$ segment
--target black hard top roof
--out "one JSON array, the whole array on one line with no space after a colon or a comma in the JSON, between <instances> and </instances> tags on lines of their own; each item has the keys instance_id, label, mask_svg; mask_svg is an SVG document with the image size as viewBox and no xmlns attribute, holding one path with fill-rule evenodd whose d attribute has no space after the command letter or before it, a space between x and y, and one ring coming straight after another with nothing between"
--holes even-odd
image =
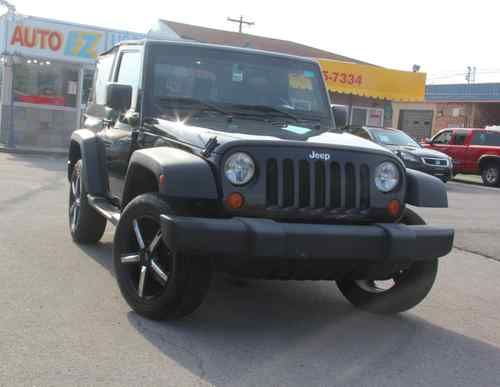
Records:
<instances>
[{"instance_id":1,"label":"black hard top roof","mask_svg":"<svg viewBox=\"0 0 500 387\"><path fill-rule=\"evenodd\" d=\"M99 56L108 54L118 47L122 46L155 44L186 46L197 47L214 48L227 51L264 55L287 58L313 63L317 63L316 59L304 57L269 51L259 50L251 48L211 44L191 41L183 40L164 40L145 38L147 39L123 41L117 44L107 51L101 54Z\"/></svg>"}]
</instances>

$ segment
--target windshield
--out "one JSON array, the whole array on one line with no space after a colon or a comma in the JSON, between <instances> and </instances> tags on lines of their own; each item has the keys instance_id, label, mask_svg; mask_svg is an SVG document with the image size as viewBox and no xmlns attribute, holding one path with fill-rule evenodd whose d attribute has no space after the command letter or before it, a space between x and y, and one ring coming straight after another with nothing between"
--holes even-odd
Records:
<instances>
[{"instance_id":1,"label":"windshield","mask_svg":"<svg viewBox=\"0 0 500 387\"><path fill-rule=\"evenodd\" d=\"M420 145L405 133L401 131L390 130L376 129L372 129L371 132L377 143L385 145L407 146L414 147L420 147Z\"/></svg>"},{"instance_id":2,"label":"windshield","mask_svg":"<svg viewBox=\"0 0 500 387\"><path fill-rule=\"evenodd\" d=\"M314 122L324 127L331 127L331 115L328 99L318 64L305 61L262 54L262 55L208 47L165 45L158 45L153 48L152 75L151 84L153 103L159 110L168 109L207 110L237 117L275 118L288 122Z\"/></svg>"}]
</instances>

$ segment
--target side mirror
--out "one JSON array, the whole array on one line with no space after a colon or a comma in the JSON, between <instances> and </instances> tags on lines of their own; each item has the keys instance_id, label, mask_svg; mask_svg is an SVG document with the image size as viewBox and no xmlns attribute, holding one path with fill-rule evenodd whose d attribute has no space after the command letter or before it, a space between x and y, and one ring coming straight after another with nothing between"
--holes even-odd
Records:
<instances>
[{"instance_id":1,"label":"side mirror","mask_svg":"<svg viewBox=\"0 0 500 387\"><path fill-rule=\"evenodd\" d=\"M422 143L427 144L431 144L432 142L430 138L424 138L422 141Z\"/></svg>"},{"instance_id":2,"label":"side mirror","mask_svg":"<svg viewBox=\"0 0 500 387\"><path fill-rule=\"evenodd\" d=\"M108 83L106 90L106 105L114 110L118 112L124 112L130 109L132 100L132 86L123 84L115 83Z\"/></svg>"},{"instance_id":3,"label":"side mirror","mask_svg":"<svg viewBox=\"0 0 500 387\"><path fill-rule=\"evenodd\" d=\"M348 110L346 106L342 105L331 105L331 108L334 116L335 124L337 129L345 129L348 123Z\"/></svg>"}]
</instances>

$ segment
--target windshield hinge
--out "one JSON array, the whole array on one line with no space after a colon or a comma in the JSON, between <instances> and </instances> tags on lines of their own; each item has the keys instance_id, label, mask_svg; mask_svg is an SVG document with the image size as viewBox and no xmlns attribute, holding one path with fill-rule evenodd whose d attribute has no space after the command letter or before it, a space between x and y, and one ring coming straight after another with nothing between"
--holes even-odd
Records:
<instances>
[{"instance_id":1,"label":"windshield hinge","mask_svg":"<svg viewBox=\"0 0 500 387\"><path fill-rule=\"evenodd\" d=\"M200 153L205 157L209 157L214 150L219 144L216 136L214 136L209 139L205 145L205 149Z\"/></svg>"}]
</instances>

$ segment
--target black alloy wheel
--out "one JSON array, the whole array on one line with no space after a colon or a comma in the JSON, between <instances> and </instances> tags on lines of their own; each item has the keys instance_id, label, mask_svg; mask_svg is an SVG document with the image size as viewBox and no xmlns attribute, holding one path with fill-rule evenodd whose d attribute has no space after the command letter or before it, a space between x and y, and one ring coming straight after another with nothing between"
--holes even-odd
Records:
<instances>
[{"instance_id":1,"label":"black alloy wheel","mask_svg":"<svg viewBox=\"0 0 500 387\"><path fill-rule=\"evenodd\" d=\"M360 309L373 313L380 314L394 314L406 311L418 305L429 293L435 281L438 269L438 260L434 259L429 261L418 261L414 262L403 269L398 269L391 273L382 277L378 280L371 279L347 278L337 281L337 285L342 294L355 306ZM411 210L407 209L400 223L411 225L425 225L423 219Z\"/></svg>"},{"instance_id":2,"label":"black alloy wheel","mask_svg":"<svg viewBox=\"0 0 500 387\"><path fill-rule=\"evenodd\" d=\"M494 164L487 164L482 170L481 176L483 181L483 182L486 186L497 187L500 185L500 168L498 165Z\"/></svg>"},{"instance_id":3,"label":"black alloy wheel","mask_svg":"<svg viewBox=\"0 0 500 387\"><path fill-rule=\"evenodd\" d=\"M90 205L87 198L87 192L84 181L82 177L83 164L81 159L74 165L70 181L69 200L69 208L68 212L70 232L74 241L78 243L87 244L97 243L102 237L105 231L107 220L95 211Z\"/></svg>"},{"instance_id":4,"label":"black alloy wheel","mask_svg":"<svg viewBox=\"0 0 500 387\"><path fill-rule=\"evenodd\" d=\"M163 292L167 285L169 279L172 262L172 254L162 241L162 236L160 226L155 219L146 216L141 218L137 218L132 221L132 232L129 247L126 252L121 254L120 260L122 265L124 265L124 270L128 275L129 286L134 288L138 298L145 300L155 298Z\"/></svg>"},{"instance_id":5,"label":"black alloy wheel","mask_svg":"<svg viewBox=\"0 0 500 387\"><path fill-rule=\"evenodd\" d=\"M212 274L212 266L210 258L188 256L172 251L166 244L162 235L161 222L161 214L172 214L172 210L164 199L156 193L147 193L134 198L123 211L115 233L113 255L116 278L123 296L133 310L144 317L156 320L177 319L192 313L201 305L210 285Z\"/></svg>"}]
</instances>

